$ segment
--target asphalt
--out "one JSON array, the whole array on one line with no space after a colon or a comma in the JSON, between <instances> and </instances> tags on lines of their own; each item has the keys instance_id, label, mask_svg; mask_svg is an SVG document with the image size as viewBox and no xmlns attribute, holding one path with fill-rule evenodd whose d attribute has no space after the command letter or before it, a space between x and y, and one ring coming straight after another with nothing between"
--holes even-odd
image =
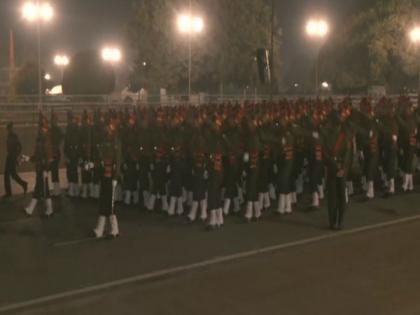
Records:
<instances>
[{"instance_id":1,"label":"asphalt","mask_svg":"<svg viewBox=\"0 0 420 315\"><path fill-rule=\"evenodd\" d=\"M354 198L347 213L344 233L333 233L326 229L326 210L307 211L304 200L292 216L282 217L267 212L261 221L247 224L239 217L228 217L224 229L207 233L202 224L187 225L184 218L167 218L163 213L149 213L133 208L118 207L121 235L116 241L92 241L87 235L96 222L96 201L70 200L63 196L55 201L57 215L49 220L40 220L41 206L33 218L26 218L22 211L30 196L19 196L0 204L0 310L18 314L298 314L419 314L420 308L417 298L420 287L418 268L420 252L417 245L420 235L420 196L414 193L363 203Z\"/></svg>"}]
</instances>

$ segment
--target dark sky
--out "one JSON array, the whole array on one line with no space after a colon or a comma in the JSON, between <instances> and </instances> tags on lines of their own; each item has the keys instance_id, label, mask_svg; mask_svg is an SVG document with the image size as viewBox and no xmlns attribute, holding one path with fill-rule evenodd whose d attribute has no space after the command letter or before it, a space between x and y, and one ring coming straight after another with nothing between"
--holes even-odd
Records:
<instances>
[{"instance_id":1,"label":"dark sky","mask_svg":"<svg viewBox=\"0 0 420 315\"><path fill-rule=\"evenodd\" d=\"M51 60L55 53L63 51L70 55L79 50L86 48L99 48L105 44L112 42L124 47L125 43L124 30L125 25L132 15L132 0L50 0L55 7L56 15L55 20L43 28L43 50L44 65ZM328 17L333 26L361 4L375 0L276 0L277 8L283 31L283 46L281 57L286 65L299 55L310 54L312 48L303 34L303 26L307 18L315 14ZM36 55L35 28L20 18L20 10L23 0L0 0L0 66L7 65L8 29L13 28L15 32L16 50L19 62L25 59L35 59Z\"/></svg>"}]
</instances>

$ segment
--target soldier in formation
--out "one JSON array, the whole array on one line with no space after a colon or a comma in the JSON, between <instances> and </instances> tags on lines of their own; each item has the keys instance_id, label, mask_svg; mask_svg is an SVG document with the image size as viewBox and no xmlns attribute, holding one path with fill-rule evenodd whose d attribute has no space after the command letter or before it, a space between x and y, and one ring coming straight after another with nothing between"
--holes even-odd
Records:
<instances>
[{"instance_id":1,"label":"soldier in formation","mask_svg":"<svg viewBox=\"0 0 420 315\"><path fill-rule=\"evenodd\" d=\"M404 192L413 191L417 152L419 115L407 98L402 97L398 100L383 99L376 103L367 98L355 105L349 97L337 103L332 100L304 100L237 104L211 104L198 107L192 106L137 108L133 110L100 112L84 113L81 120L70 112L64 144L69 185L68 192L69 197L99 198L100 213L94 236L103 237L107 217L111 224L110 236L115 237L119 234L114 204L121 199L123 205L137 207L142 210L162 212L169 216L186 216L187 222L205 221L209 230L221 229L228 215L241 215L246 222L260 220L270 209L280 215L287 215L302 204L300 196L305 192L311 195L310 209L320 209L326 188L329 227L335 231L343 228L345 209L350 197L359 190L366 201L375 198L381 190L385 198L391 196L400 190ZM53 147L59 145L59 140L53 140ZM57 159L54 148L51 160ZM79 171L83 180L79 184Z\"/></svg>"}]
</instances>

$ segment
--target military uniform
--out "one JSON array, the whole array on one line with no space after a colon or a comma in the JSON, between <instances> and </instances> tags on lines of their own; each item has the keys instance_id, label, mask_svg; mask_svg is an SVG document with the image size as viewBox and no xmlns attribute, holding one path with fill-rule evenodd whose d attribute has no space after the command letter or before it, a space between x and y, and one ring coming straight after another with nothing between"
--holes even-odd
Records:
<instances>
[{"instance_id":1,"label":"military uniform","mask_svg":"<svg viewBox=\"0 0 420 315\"><path fill-rule=\"evenodd\" d=\"M395 181L397 169L398 151L398 133L399 135L398 127L398 123L394 116L394 112L389 112L383 117L381 126L382 140L382 149L384 171L386 175L387 183L387 190L386 195L393 195L395 192ZM390 111L393 109L387 109Z\"/></svg>"},{"instance_id":2,"label":"military uniform","mask_svg":"<svg viewBox=\"0 0 420 315\"><path fill-rule=\"evenodd\" d=\"M68 124L67 126L64 144L64 152L66 157L66 161L68 186L68 195L71 197L75 197L79 196L80 189L79 184L78 165L80 156L79 132L79 128L71 112L68 115Z\"/></svg>"},{"instance_id":3,"label":"military uniform","mask_svg":"<svg viewBox=\"0 0 420 315\"><path fill-rule=\"evenodd\" d=\"M105 125L104 118L101 112L97 111L94 117L94 123L92 127L91 134L91 160L93 165L91 182L89 190L91 198L99 199L100 195L100 182L103 175L104 170L100 158L100 147L104 140L105 136Z\"/></svg>"},{"instance_id":4,"label":"military uniform","mask_svg":"<svg viewBox=\"0 0 420 315\"><path fill-rule=\"evenodd\" d=\"M29 205L25 208L25 212L28 216L32 215L39 200L44 200L46 208L45 215L47 218L54 214L50 192L49 193L48 175L49 167L54 158L54 154L48 127L48 121L41 114L41 121L33 155L30 160L35 164L36 180L35 186L32 199Z\"/></svg>"},{"instance_id":5,"label":"military uniform","mask_svg":"<svg viewBox=\"0 0 420 315\"><path fill-rule=\"evenodd\" d=\"M7 129L8 129L7 142L6 150L7 150L6 160L5 167L4 178L5 198L12 196L11 183L11 178L13 179L21 186L26 194L28 184L23 180L21 179L17 173L16 168L18 164L18 159L22 151L22 147L17 134L13 132L13 124L9 123Z\"/></svg>"},{"instance_id":6,"label":"military uniform","mask_svg":"<svg viewBox=\"0 0 420 315\"><path fill-rule=\"evenodd\" d=\"M292 211L292 197L291 193L292 177L294 158L294 140L293 135L290 128L287 124L287 122L283 122L283 127L278 139L280 140L279 146L280 150L278 153L277 163L278 169L277 187L278 197L278 207L277 212L281 214L290 214Z\"/></svg>"},{"instance_id":7,"label":"military uniform","mask_svg":"<svg viewBox=\"0 0 420 315\"><path fill-rule=\"evenodd\" d=\"M242 142L240 131L240 117L229 117L226 122L223 136L225 140L226 148L224 149L225 153L223 162L224 168L224 178L223 182L224 194L224 200L223 211L224 215L228 215L233 201L233 210L237 214L240 210L239 189L238 187L241 175L241 164L242 152L241 146Z\"/></svg>"},{"instance_id":8,"label":"military uniform","mask_svg":"<svg viewBox=\"0 0 420 315\"><path fill-rule=\"evenodd\" d=\"M111 121L107 128L107 135L101 144L99 150L100 159L104 169L103 176L101 180L101 187L99 203L99 215L96 227L93 231L95 238L100 238L104 236L106 220L108 217L111 227L109 237L112 238L119 236L119 229L117 217L115 211L115 191L117 184L117 180L120 176L121 162L121 145L118 136L115 134L116 130L115 122Z\"/></svg>"},{"instance_id":9,"label":"military uniform","mask_svg":"<svg viewBox=\"0 0 420 315\"><path fill-rule=\"evenodd\" d=\"M200 208L200 218L203 222L208 218L207 209L207 198L206 200L207 187L205 178L206 168L206 146L203 134L202 118L197 116L195 124L191 134L190 152L192 152L193 158L192 178L193 184L193 200L188 218L193 223L196 219L199 208Z\"/></svg>"},{"instance_id":10,"label":"military uniform","mask_svg":"<svg viewBox=\"0 0 420 315\"><path fill-rule=\"evenodd\" d=\"M346 206L346 176L349 168L351 149L351 141L349 136L346 132L342 122L337 119L332 121L326 130L326 135L324 151L325 152L327 171L327 179L328 207L329 225L330 229L341 229L343 224L344 215Z\"/></svg>"},{"instance_id":11,"label":"military uniform","mask_svg":"<svg viewBox=\"0 0 420 315\"><path fill-rule=\"evenodd\" d=\"M151 157L152 150L150 140L151 135L149 131L148 117L146 112L140 113L139 111L137 122L137 144L138 172L138 176L139 188L142 193L141 195L142 199L142 203L141 203L144 208L147 208L148 203L150 195L150 184L149 177L150 173Z\"/></svg>"},{"instance_id":12,"label":"military uniform","mask_svg":"<svg viewBox=\"0 0 420 315\"><path fill-rule=\"evenodd\" d=\"M92 161L92 128L90 119L86 111L83 113L83 117L82 126L80 127L79 134L80 156L80 163L81 183L82 181L80 197L84 199L88 198L91 193L89 190L91 186L94 164Z\"/></svg>"},{"instance_id":13,"label":"military uniform","mask_svg":"<svg viewBox=\"0 0 420 315\"><path fill-rule=\"evenodd\" d=\"M399 123L399 129L400 133L399 138L400 147L402 151L403 155L402 164L402 169L404 174L403 183L403 191L414 191L413 175L415 167L414 162L415 157L417 148L417 134L418 134L416 122L410 107L406 107L402 110L404 110L403 115L396 115Z\"/></svg>"},{"instance_id":14,"label":"military uniform","mask_svg":"<svg viewBox=\"0 0 420 315\"><path fill-rule=\"evenodd\" d=\"M129 205L132 203L136 204L139 202L138 185L139 172L138 157L138 145L137 132L135 128L136 123L135 118L133 114L129 114L126 118L126 126L123 128L121 140L122 144L122 152L123 160L122 167L123 179L124 201L124 205Z\"/></svg>"},{"instance_id":15,"label":"military uniform","mask_svg":"<svg viewBox=\"0 0 420 315\"><path fill-rule=\"evenodd\" d=\"M244 156L245 167L244 168L246 176L246 181L245 185L246 193L246 204L245 219L249 221L254 218L258 220L261 216L261 206L259 202L258 189L258 184L260 161L260 144L257 129L258 122L256 117L250 117L250 121L248 122L247 133L247 140L245 148L245 158ZM267 187L268 190L268 184Z\"/></svg>"},{"instance_id":16,"label":"military uniform","mask_svg":"<svg viewBox=\"0 0 420 315\"><path fill-rule=\"evenodd\" d=\"M151 174L152 185L151 186L151 195L148 201L148 210L151 211L155 209L155 202L157 198L161 198L163 211L167 211L168 209L167 189L166 188L168 168L167 160L168 158L167 136L169 133L164 124L163 117L163 112L157 112L157 124L151 128L152 148Z\"/></svg>"},{"instance_id":17,"label":"military uniform","mask_svg":"<svg viewBox=\"0 0 420 315\"><path fill-rule=\"evenodd\" d=\"M50 166L52 185L53 183L53 196L60 196L60 186L59 171L61 156L61 146L64 136L62 131L58 125L57 117L53 112L51 115L51 128L50 133L51 139L51 143L53 150L53 160Z\"/></svg>"},{"instance_id":18,"label":"military uniform","mask_svg":"<svg viewBox=\"0 0 420 315\"><path fill-rule=\"evenodd\" d=\"M169 186L169 195L170 199L168 211L169 216L172 216L176 214L182 215L184 211L183 202L184 204L183 191L184 188L183 183L183 176L185 173L185 165L186 157L185 155L186 149L184 146L185 142L183 138L183 133L182 128L180 124L179 117L174 117L174 125L170 134L170 144L169 167L170 171Z\"/></svg>"},{"instance_id":19,"label":"military uniform","mask_svg":"<svg viewBox=\"0 0 420 315\"><path fill-rule=\"evenodd\" d=\"M216 116L214 122L212 121L207 128L206 138L207 148L207 157L206 161L208 177L208 208L210 212L209 229L212 229L223 226L224 222L222 206L222 199L223 169L223 146L220 128L221 124L220 118Z\"/></svg>"}]
</instances>

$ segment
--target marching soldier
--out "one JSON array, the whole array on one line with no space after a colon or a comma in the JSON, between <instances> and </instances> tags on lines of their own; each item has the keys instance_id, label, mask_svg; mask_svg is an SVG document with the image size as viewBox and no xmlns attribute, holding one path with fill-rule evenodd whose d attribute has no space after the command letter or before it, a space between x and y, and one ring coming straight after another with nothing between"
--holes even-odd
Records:
<instances>
[{"instance_id":1,"label":"marching soldier","mask_svg":"<svg viewBox=\"0 0 420 315\"><path fill-rule=\"evenodd\" d=\"M323 140L321 130L320 122L320 118L317 110L314 110L312 114L311 127L311 133L308 138L309 148L308 164L309 176L310 190L312 194L312 208L319 209L320 205L322 185L322 179L324 171Z\"/></svg>"},{"instance_id":2,"label":"marching soldier","mask_svg":"<svg viewBox=\"0 0 420 315\"><path fill-rule=\"evenodd\" d=\"M31 216L40 200L44 200L45 202L46 210L44 215L48 218L54 214L51 197L50 196L48 181L48 173L49 167L53 161L54 155L51 139L51 135L49 133L48 120L40 113L40 120L39 129L33 156L31 157L31 161L35 164L36 178L35 188L32 199L29 204L24 210L25 210L26 215Z\"/></svg>"},{"instance_id":3,"label":"marching soldier","mask_svg":"<svg viewBox=\"0 0 420 315\"><path fill-rule=\"evenodd\" d=\"M81 193L80 197L84 199L88 198L92 191L88 191L92 186L90 185L92 180L92 170L94 167L92 160L92 126L91 119L85 110L83 113L82 124L79 134L80 154L81 161L80 164L82 184L81 187Z\"/></svg>"},{"instance_id":4,"label":"marching soldier","mask_svg":"<svg viewBox=\"0 0 420 315\"><path fill-rule=\"evenodd\" d=\"M224 159L224 194L224 202L223 211L224 215L228 215L233 201L233 208L235 213L240 212L239 192L238 187L241 174L240 168L241 148L242 141L240 131L242 121L241 120L241 116L234 117L234 114L230 114L225 123L223 136L227 145L225 149L226 155Z\"/></svg>"},{"instance_id":5,"label":"marching soldier","mask_svg":"<svg viewBox=\"0 0 420 315\"><path fill-rule=\"evenodd\" d=\"M105 121L102 114L99 110L95 112L93 124L91 132L91 160L93 165L91 182L89 187L90 197L94 199L99 199L100 195L100 182L103 175L103 167L100 160L100 148L105 136Z\"/></svg>"},{"instance_id":6,"label":"marching soldier","mask_svg":"<svg viewBox=\"0 0 420 315\"><path fill-rule=\"evenodd\" d=\"M138 204L139 200L138 187L138 164L137 157L138 151L137 149L138 143L137 143L136 118L134 114L130 113L131 114L127 114L127 125L123 128L122 133L122 137L121 141L122 143L123 165L123 170L122 170L124 182L123 184L124 194L124 204L128 206L133 202L133 204Z\"/></svg>"},{"instance_id":7,"label":"marching soldier","mask_svg":"<svg viewBox=\"0 0 420 315\"><path fill-rule=\"evenodd\" d=\"M258 196L259 208L267 210L271 207L271 202L269 192L270 176L273 163L272 158L272 144L273 140L272 133L273 133L272 122L269 116L268 112L263 113L261 124L258 129L260 145L259 162L259 173L257 187L258 185Z\"/></svg>"},{"instance_id":8,"label":"marching soldier","mask_svg":"<svg viewBox=\"0 0 420 315\"><path fill-rule=\"evenodd\" d=\"M111 118L106 128L106 135L103 142L100 144L99 152L104 170L102 179L101 180L101 189L99 203L99 215L95 229L93 231L94 238L102 238L104 235L107 217L110 223L110 232L108 236L109 239L113 239L119 236L119 227L117 217L115 211L115 191L117 183L117 179L120 177L121 161L121 147L117 132L116 122Z\"/></svg>"},{"instance_id":9,"label":"marching soldier","mask_svg":"<svg viewBox=\"0 0 420 315\"><path fill-rule=\"evenodd\" d=\"M414 109L409 101L400 100L401 110L401 114L397 114L397 117L399 125L400 137L399 136L400 143L400 147L402 151L403 155L402 168L404 174L403 177L403 192L410 192L414 190L413 176L414 170L414 160L416 152L417 146L417 134L418 134L416 121L413 113Z\"/></svg>"},{"instance_id":10,"label":"marching soldier","mask_svg":"<svg viewBox=\"0 0 420 315\"><path fill-rule=\"evenodd\" d=\"M193 200L188 218L190 222L194 222L196 220L197 214L200 208L200 220L205 221L208 215L207 212L206 187L205 175L206 171L205 159L206 155L206 145L203 133L203 118L201 114L197 113L191 135L192 137L190 144L190 151L193 155L193 167L192 171L193 191Z\"/></svg>"},{"instance_id":11,"label":"marching soldier","mask_svg":"<svg viewBox=\"0 0 420 315\"><path fill-rule=\"evenodd\" d=\"M157 198L161 198L162 208L163 211L168 211L168 201L166 187L168 166L167 163L167 147L166 138L169 133L165 125L164 114L163 110L159 109L157 112L155 125L151 127L152 129L151 133L153 149L153 155L150 167L152 182L151 194L149 198L147 207L149 211L153 211L155 208L155 203Z\"/></svg>"},{"instance_id":12,"label":"marching soldier","mask_svg":"<svg viewBox=\"0 0 420 315\"><path fill-rule=\"evenodd\" d=\"M53 196L59 196L61 192L60 188L59 169L61 157L61 145L64 137L63 133L58 125L58 118L56 114L52 111L51 116L51 129L50 131L52 148L53 152L53 160L50 166L52 183L53 185Z\"/></svg>"},{"instance_id":13,"label":"marching soldier","mask_svg":"<svg viewBox=\"0 0 420 315\"><path fill-rule=\"evenodd\" d=\"M185 161L185 152L183 134L181 123L182 118L176 111L175 113L172 122L170 140L170 156L169 167L170 171L169 188L169 195L170 199L168 211L168 215L172 216L176 214L182 215L184 211L183 205L184 201L183 194L183 180Z\"/></svg>"},{"instance_id":14,"label":"marching soldier","mask_svg":"<svg viewBox=\"0 0 420 315\"><path fill-rule=\"evenodd\" d=\"M398 149L398 136L399 132L398 123L395 117L395 109L392 104L388 104L385 109L385 114L382 120L381 127L382 138L383 148L383 159L384 171L386 175L387 183L387 190L384 196L391 196L395 194L395 180L397 171Z\"/></svg>"},{"instance_id":15,"label":"marching soldier","mask_svg":"<svg viewBox=\"0 0 420 315\"><path fill-rule=\"evenodd\" d=\"M291 187L294 157L294 141L293 136L289 122L289 117L286 112L280 119L281 127L281 133L279 136L280 143L278 143L279 150L277 159L278 173L278 207L277 212L280 214L292 214L292 202Z\"/></svg>"},{"instance_id":16,"label":"marching soldier","mask_svg":"<svg viewBox=\"0 0 420 315\"><path fill-rule=\"evenodd\" d=\"M76 119L71 112L68 112L67 122L67 126L64 145L64 151L66 158L67 173L68 185L68 195L71 197L75 197L79 196L79 184L78 165L80 156L79 133L79 128Z\"/></svg>"},{"instance_id":17,"label":"marching soldier","mask_svg":"<svg viewBox=\"0 0 420 315\"><path fill-rule=\"evenodd\" d=\"M258 189L257 185L259 176L259 163L260 145L257 128L258 128L258 121L256 116L250 116L247 125L247 136L246 151L244 156L246 179L246 207L245 218L249 223L254 217L257 221L261 216L261 206L262 206L259 202Z\"/></svg>"},{"instance_id":18,"label":"marching soldier","mask_svg":"<svg viewBox=\"0 0 420 315\"><path fill-rule=\"evenodd\" d=\"M149 128L149 121L148 116L145 110L136 114L138 115L137 122L137 145L138 167L139 169L138 174L139 178L138 179L142 200L142 207L147 208L148 203L150 195L150 184L149 180L151 160L151 148Z\"/></svg>"},{"instance_id":19,"label":"marching soldier","mask_svg":"<svg viewBox=\"0 0 420 315\"><path fill-rule=\"evenodd\" d=\"M210 212L210 217L208 227L209 230L213 230L224 225L224 222L221 197L223 180L223 148L221 130L222 124L221 117L216 113L206 129L207 157L207 163L206 161L208 176L208 208Z\"/></svg>"},{"instance_id":20,"label":"marching soldier","mask_svg":"<svg viewBox=\"0 0 420 315\"><path fill-rule=\"evenodd\" d=\"M379 160L379 144L378 140L379 134L379 130L375 115L374 109L368 101L362 108L363 119L362 122L362 128L364 128L363 135L366 140L363 148L363 152L362 156L365 161L365 168L364 173L366 178L367 186L366 199L369 200L373 199L375 195L374 184L375 177L376 177Z\"/></svg>"}]
</instances>

